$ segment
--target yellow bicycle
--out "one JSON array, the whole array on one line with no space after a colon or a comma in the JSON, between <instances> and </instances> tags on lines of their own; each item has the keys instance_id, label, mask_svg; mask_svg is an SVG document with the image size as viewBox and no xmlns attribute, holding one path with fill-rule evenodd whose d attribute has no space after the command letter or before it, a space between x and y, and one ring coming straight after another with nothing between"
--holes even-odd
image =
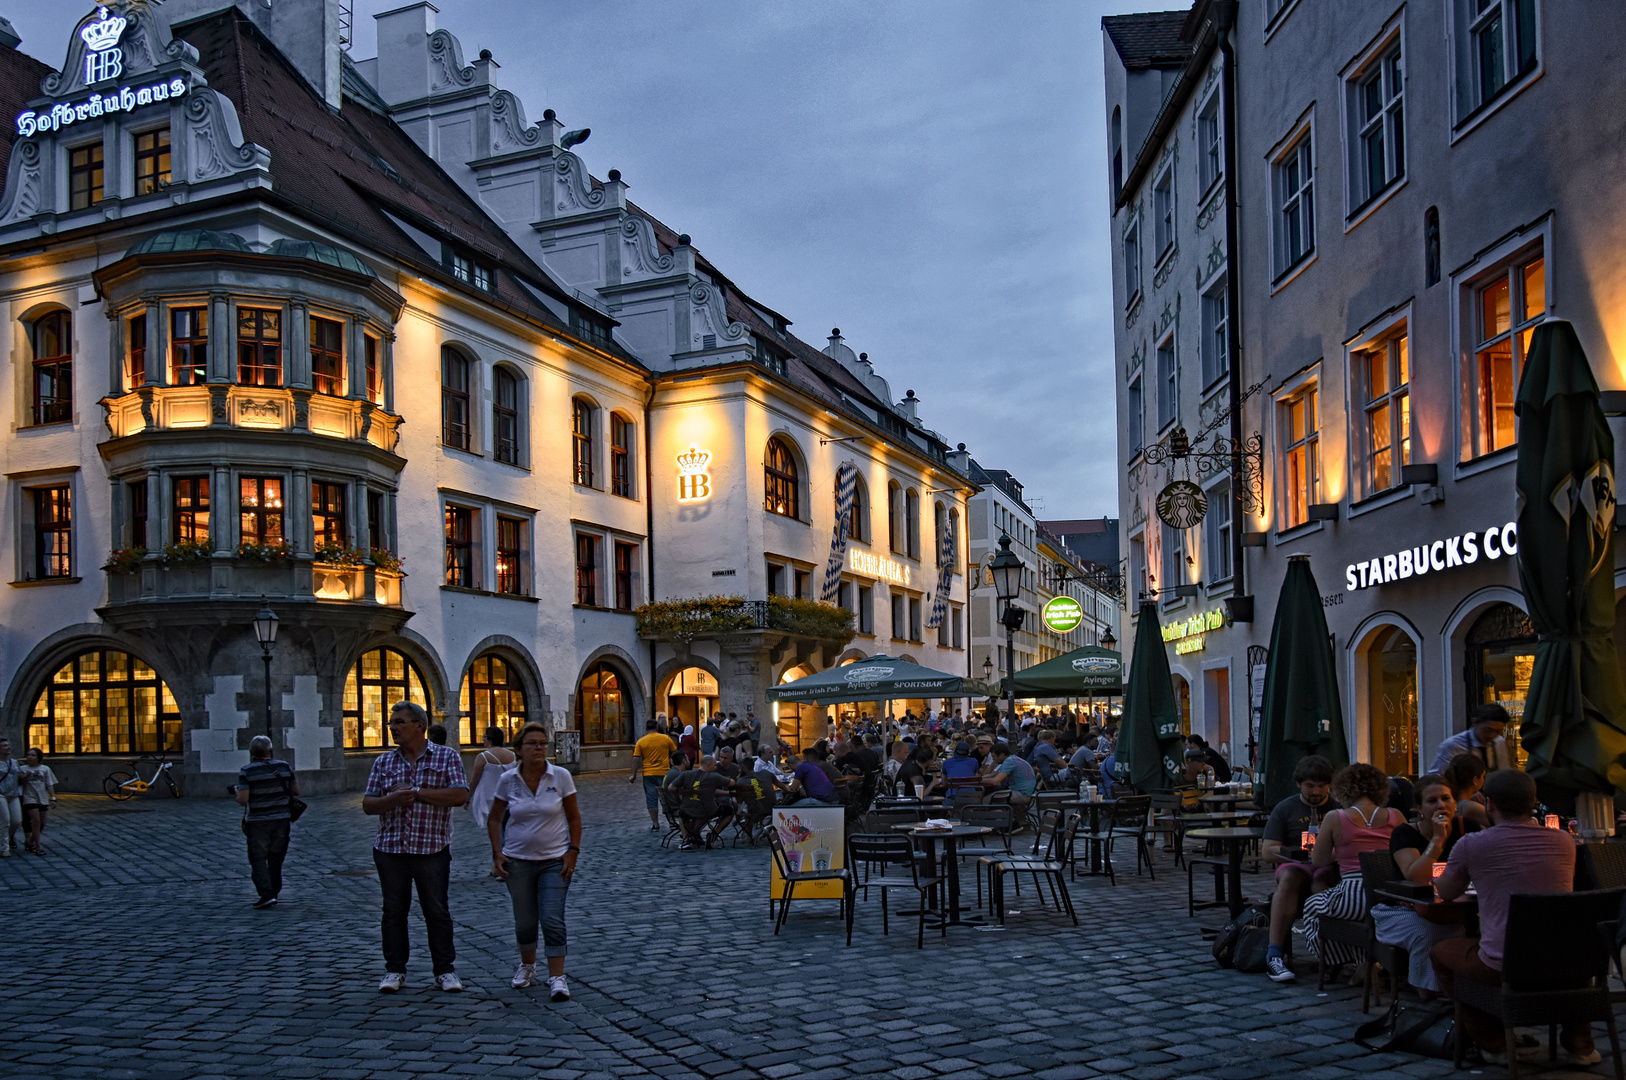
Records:
<instances>
[{"instance_id":1,"label":"yellow bicycle","mask_svg":"<svg viewBox=\"0 0 1626 1080\"><path fill-rule=\"evenodd\" d=\"M148 780L141 780L138 771L115 770L106 777L103 784L105 794L112 799L121 801L146 792L156 786L161 776L168 787L169 792L174 799L181 797L180 788L172 773L173 763L160 758L156 761L154 774ZM131 770L139 770L138 760L127 760Z\"/></svg>"}]
</instances>

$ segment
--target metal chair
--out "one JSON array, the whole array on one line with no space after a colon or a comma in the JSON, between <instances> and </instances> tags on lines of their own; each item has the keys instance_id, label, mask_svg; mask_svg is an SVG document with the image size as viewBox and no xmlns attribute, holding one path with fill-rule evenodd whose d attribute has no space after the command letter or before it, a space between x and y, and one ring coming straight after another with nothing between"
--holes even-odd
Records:
<instances>
[{"instance_id":1,"label":"metal chair","mask_svg":"<svg viewBox=\"0 0 1626 1080\"><path fill-rule=\"evenodd\" d=\"M1453 978L1457 1028L1463 1032L1463 1008L1473 1007L1500 1019L1504 1029L1510 1078L1518 1079L1518 1061L1515 1027L1547 1024L1551 1060L1556 1061L1558 1023L1604 1021L1610 1042L1616 1080L1626 1080L1607 981L1609 957L1598 936L1597 925L1618 914L1624 890L1612 889L1558 894L1514 894L1510 901L1500 985L1486 985L1465 977ZM1454 1064L1460 1071L1467 1039L1458 1036Z\"/></svg>"},{"instance_id":2,"label":"metal chair","mask_svg":"<svg viewBox=\"0 0 1626 1080\"><path fill-rule=\"evenodd\" d=\"M849 933L848 942L850 946L850 932L854 895L853 876L848 868L836 868L820 871L792 871L777 829L770 828L765 831L776 867L784 883L784 891L777 901L779 908L774 927L774 935L778 935L780 928L787 922L789 906L793 898L796 885L800 883L839 880L843 886L842 913L847 922ZM770 916L774 915L775 900L770 894Z\"/></svg>"},{"instance_id":3,"label":"metal chair","mask_svg":"<svg viewBox=\"0 0 1626 1080\"><path fill-rule=\"evenodd\" d=\"M853 889L863 889L866 900L871 887L880 889L883 920L883 936L889 933L887 890L897 888L912 889L918 894L917 923L917 948L922 948L928 913L928 900L932 892L940 891L945 880L942 876L921 877L915 849L908 838L900 835L857 833L847 838L847 853L853 862L882 867L882 872L853 885ZM847 944L851 944L853 913L850 900L847 912ZM907 867L907 874L889 875L888 867ZM939 917L940 934L946 936L946 919Z\"/></svg>"},{"instance_id":4,"label":"metal chair","mask_svg":"<svg viewBox=\"0 0 1626 1080\"><path fill-rule=\"evenodd\" d=\"M1008 803L1003 805L964 806L959 812L959 819L966 825L991 828L993 843L958 847L957 854L960 858L975 857L979 860L976 866L976 885L977 907L982 907L982 886L984 866L983 856L1001 857L1014 855L1010 842L1014 829L1014 810Z\"/></svg>"},{"instance_id":5,"label":"metal chair","mask_svg":"<svg viewBox=\"0 0 1626 1080\"><path fill-rule=\"evenodd\" d=\"M1109 883L1115 885L1115 871L1111 860L1116 840L1126 838L1134 839L1136 851L1136 871L1138 875L1143 861L1151 878L1155 882L1155 872L1152 855L1147 849L1147 817L1151 804L1150 795L1121 796L1114 805L1110 824L1103 839L1105 844L1104 863L1109 875Z\"/></svg>"},{"instance_id":6,"label":"metal chair","mask_svg":"<svg viewBox=\"0 0 1626 1080\"><path fill-rule=\"evenodd\" d=\"M1030 874L1035 877L1035 889L1042 904L1044 899L1044 885L1048 884L1058 909L1065 910L1076 926L1079 922L1063 875L1068 866L1078 825L1077 817L1070 818L1065 826L1061 824L1061 811L1047 810L1041 818L1040 835L1044 848L1043 857L982 857L979 861L979 876L985 866L989 875L991 905L1001 924L1005 923L1004 881L1006 874L1012 875L1019 894L1019 875Z\"/></svg>"}]
</instances>

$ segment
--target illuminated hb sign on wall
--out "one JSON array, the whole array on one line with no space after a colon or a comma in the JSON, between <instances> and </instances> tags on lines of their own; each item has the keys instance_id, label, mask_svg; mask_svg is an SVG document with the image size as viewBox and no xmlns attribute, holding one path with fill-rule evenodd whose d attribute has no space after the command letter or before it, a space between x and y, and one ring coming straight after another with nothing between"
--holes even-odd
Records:
<instances>
[{"instance_id":1,"label":"illuminated hb sign on wall","mask_svg":"<svg viewBox=\"0 0 1626 1080\"><path fill-rule=\"evenodd\" d=\"M84 80L87 85L118 78L122 73L122 51L117 46L127 24L127 20L119 16L110 16L106 6L100 6L98 10L99 20L85 26L79 33L89 50L85 59L85 75Z\"/></svg>"},{"instance_id":2,"label":"illuminated hb sign on wall","mask_svg":"<svg viewBox=\"0 0 1626 1080\"><path fill-rule=\"evenodd\" d=\"M895 560L854 548L849 550L849 567L853 572L905 586L909 585L911 572L909 567Z\"/></svg>"},{"instance_id":3,"label":"illuminated hb sign on wall","mask_svg":"<svg viewBox=\"0 0 1626 1080\"><path fill-rule=\"evenodd\" d=\"M126 112L184 95L189 89L188 75L156 80L147 86L123 86L108 89L105 93L93 92L81 101L59 102L44 111L25 110L16 117L17 134L25 138L41 133L62 130L72 124L96 119L111 113ZM88 85L118 79L122 74L122 52L118 44L127 25L126 18L110 15L105 6L98 8L99 18L83 27L80 33L87 47L83 81Z\"/></svg>"},{"instance_id":4,"label":"illuminated hb sign on wall","mask_svg":"<svg viewBox=\"0 0 1626 1080\"><path fill-rule=\"evenodd\" d=\"M676 461L679 470L678 481L678 501L683 502L704 500L710 497L710 478L707 469L711 455L692 446L687 452L677 456Z\"/></svg>"},{"instance_id":5,"label":"illuminated hb sign on wall","mask_svg":"<svg viewBox=\"0 0 1626 1080\"><path fill-rule=\"evenodd\" d=\"M1500 526L1492 526L1480 532L1472 531L1346 566L1346 586L1353 591L1475 563L1482 557L1494 561L1505 555L1516 556L1518 549L1516 521Z\"/></svg>"}]
</instances>

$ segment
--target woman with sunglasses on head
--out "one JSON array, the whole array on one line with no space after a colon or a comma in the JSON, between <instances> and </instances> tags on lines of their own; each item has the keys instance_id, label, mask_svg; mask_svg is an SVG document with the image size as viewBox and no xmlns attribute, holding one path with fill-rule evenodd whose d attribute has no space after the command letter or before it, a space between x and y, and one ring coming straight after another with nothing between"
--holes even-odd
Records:
<instances>
[{"instance_id":1,"label":"woman with sunglasses on head","mask_svg":"<svg viewBox=\"0 0 1626 1080\"><path fill-rule=\"evenodd\" d=\"M506 880L512 897L520 962L511 984L516 989L532 985L535 979L538 929L540 925L552 1001L569 1001L570 995L564 972L566 949L565 899L580 850L582 824L573 778L568 771L547 761L550 733L541 724L529 723L517 734L518 767L505 772L499 782L488 820L495 877ZM509 815L506 834L502 824L505 812Z\"/></svg>"}]
</instances>

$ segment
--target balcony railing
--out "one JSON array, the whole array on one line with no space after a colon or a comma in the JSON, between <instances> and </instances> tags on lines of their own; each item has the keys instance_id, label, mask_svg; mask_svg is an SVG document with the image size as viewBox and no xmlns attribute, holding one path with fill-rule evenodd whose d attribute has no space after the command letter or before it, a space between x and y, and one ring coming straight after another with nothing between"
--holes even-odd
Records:
<instances>
[{"instance_id":1,"label":"balcony railing","mask_svg":"<svg viewBox=\"0 0 1626 1080\"><path fill-rule=\"evenodd\" d=\"M763 600L712 596L646 604L635 610L640 635L650 639L690 641L698 637L723 635L756 630L773 630L845 644L854 637L853 614L841 608L815 601L778 596Z\"/></svg>"}]
</instances>

